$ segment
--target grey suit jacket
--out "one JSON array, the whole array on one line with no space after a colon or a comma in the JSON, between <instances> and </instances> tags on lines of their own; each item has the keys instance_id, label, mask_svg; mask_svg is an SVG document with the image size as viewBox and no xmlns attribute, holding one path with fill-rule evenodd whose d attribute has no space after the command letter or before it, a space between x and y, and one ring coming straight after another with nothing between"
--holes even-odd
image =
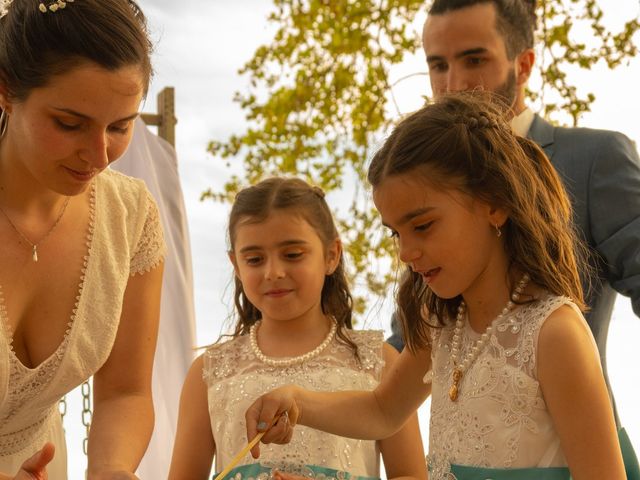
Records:
<instances>
[{"instance_id":1,"label":"grey suit jacket","mask_svg":"<svg viewBox=\"0 0 640 480\"><path fill-rule=\"evenodd\" d=\"M563 180L574 209L574 220L584 239L594 251L598 279L592 279L591 291L587 291L587 302L592 310L586 316L603 354L608 327L616 291L631 298L634 313L640 316L640 160L632 142L622 134L610 131L581 128L554 127L536 114L528 136L542 147Z\"/></svg>"},{"instance_id":2,"label":"grey suit jacket","mask_svg":"<svg viewBox=\"0 0 640 480\"><path fill-rule=\"evenodd\" d=\"M591 279L591 287L585 290L587 302L590 308L585 317L596 339L607 381L606 360L606 345L610 320L616 295L616 291L631 298L633 310L640 317L640 160L633 144L628 138L618 132L580 128L555 127L536 114L527 136L542 147L563 180L574 210L574 220L579 231L594 253L592 261L597 277Z\"/></svg>"}]
</instances>

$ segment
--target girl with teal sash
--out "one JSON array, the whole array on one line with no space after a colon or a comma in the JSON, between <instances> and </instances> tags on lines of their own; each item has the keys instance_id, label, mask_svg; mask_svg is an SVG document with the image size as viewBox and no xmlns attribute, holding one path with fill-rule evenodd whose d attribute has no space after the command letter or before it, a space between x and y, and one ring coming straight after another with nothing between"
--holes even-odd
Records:
<instances>
[{"instance_id":1,"label":"girl with teal sash","mask_svg":"<svg viewBox=\"0 0 640 480\"><path fill-rule=\"evenodd\" d=\"M212 345L194 362L183 388L177 433L169 478L194 480L210 478L211 463L215 456L215 471L226 478L236 480L265 479L277 476L300 478L374 480L380 476L380 453L384 461L388 478L426 479L427 475L417 417L415 413L399 431L385 440L377 441L346 438L304 427L297 430L286 447L267 446L259 460L242 453L247 443L244 411L259 395L279 386L294 384L318 391L347 390L373 390L389 371L398 353L384 342L383 331L352 330L351 311L352 303L344 268L341 245L333 219L322 190L298 179L271 178L243 190L236 196L229 220L229 255L235 271L235 299L238 321L230 340ZM286 424L287 417L283 416L278 421Z\"/></svg>"},{"instance_id":2,"label":"girl with teal sash","mask_svg":"<svg viewBox=\"0 0 640 480\"><path fill-rule=\"evenodd\" d=\"M371 391L313 392L295 385L278 389L258 399L246 412L248 437L264 431L263 443L286 443L296 423L341 435L367 439L388 438L431 394L431 410L428 464L430 480L531 479L619 480L626 478L614 418L595 343L581 311L584 306L580 272L589 273L583 247L574 233L570 203L558 175L543 152L532 141L514 135L505 116L507 107L482 93L447 94L402 120L374 157L368 170L375 206L397 243L399 259L408 266L398 289L398 310L407 346L395 364L394 372ZM286 411L290 421L270 427L271 419Z\"/></svg>"}]
</instances>

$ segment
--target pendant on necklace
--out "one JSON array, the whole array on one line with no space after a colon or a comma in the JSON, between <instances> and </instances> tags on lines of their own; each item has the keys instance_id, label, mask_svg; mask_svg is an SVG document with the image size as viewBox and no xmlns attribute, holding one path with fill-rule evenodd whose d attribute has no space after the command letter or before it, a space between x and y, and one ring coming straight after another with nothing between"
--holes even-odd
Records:
<instances>
[{"instance_id":1,"label":"pendant on necklace","mask_svg":"<svg viewBox=\"0 0 640 480\"><path fill-rule=\"evenodd\" d=\"M458 386L463 374L461 370L457 368L454 368L453 373L453 381L449 391L449 396L452 401L456 401L458 397Z\"/></svg>"},{"instance_id":2,"label":"pendant on necklace","mask_svg":"<svg viewBox=\"0 0 640 480\"><path fill-rule=\"evenodd\" d=\"M34 262L38 262L37 246L35 245L33 245L32 256L32 258Z\"/></svg>"}]
</instances>

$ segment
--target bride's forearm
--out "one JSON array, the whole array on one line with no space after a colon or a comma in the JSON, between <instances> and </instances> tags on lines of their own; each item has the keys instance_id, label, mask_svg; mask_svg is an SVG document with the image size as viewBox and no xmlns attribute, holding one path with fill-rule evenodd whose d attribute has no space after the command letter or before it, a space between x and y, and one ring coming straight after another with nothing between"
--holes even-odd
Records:
<instances>
[{"instance_id":1,"label":"bride's forearm","mask_svg":"<svg viewBox=\"0 0 640 480\"><path fill-rule=\"evenodd\" d=\"M136 395L132 394L113 397L105 400L96 405L90 432L88 448L88 470L89 476L109 471L116 471L135 472L140 461L145 452L153 430L154 416L152 400L149 395Z\"/></svg>"}]
</instances>

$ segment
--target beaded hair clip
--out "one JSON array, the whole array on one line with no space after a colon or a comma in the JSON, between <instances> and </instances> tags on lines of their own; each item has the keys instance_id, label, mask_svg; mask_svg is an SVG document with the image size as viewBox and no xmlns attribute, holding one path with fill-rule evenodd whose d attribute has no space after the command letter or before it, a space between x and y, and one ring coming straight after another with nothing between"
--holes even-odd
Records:
<instances>
[{"instance_id":1,"label":"beaded hair clip","mask_svg":"<svg viewBox=\"0 0 640 480\"><path fill-rule=\"evenodd\" d=\"M0 0L0 19L7 15L9 10L9 8L13 0Z\"/></svg>"},{"instance_id":2,"label":"beaded hair clip","mask_svg":"<svg viewBox=\"0 0 640 480\"><path fill-rule=\"evenodd\" d=\"M54 13L60 9L64 9L68 3L72 3L76 0L56 0L48 5L48 6L43 3L39 3L39 10L43 13L52 12Z\"/></svg>"},{"instance_id":3,"label":"beaded hair clip","mask_svg":"<svg viewBox=\"0 0 640 480\"><path fill-rule=\"evenodd\" d=\"M324 199L325 197L325 193L323 189L317 186L312 186L311 189L313 193L321 199Z\"/></svg>"},{"instance_id":4,"label":"beaded hair clip","mask_svg":"<svg viewBox=\"0 0 640 480\"><path fill-rule=\"evenodd\" d=\"M476 116L469 115L465 117L458 122L465 125L471 129L497 128L498 124L496 121L489 118L481 114Z\"/></svg>"}]
</instances>

